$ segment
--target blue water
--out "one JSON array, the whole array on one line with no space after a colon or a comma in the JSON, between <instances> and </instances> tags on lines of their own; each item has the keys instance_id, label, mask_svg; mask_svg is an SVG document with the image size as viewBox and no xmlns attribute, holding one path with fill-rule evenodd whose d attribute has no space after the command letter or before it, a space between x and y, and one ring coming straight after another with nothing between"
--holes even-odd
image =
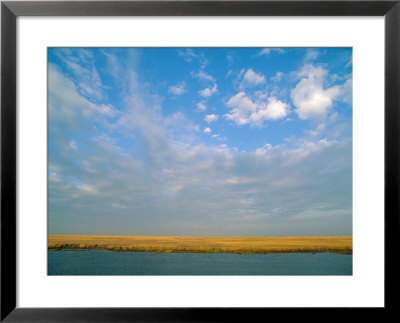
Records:
<instances>
[{"instance_id":1,"label":"blue water","mask_svg":"<svg viewBox=\"0 0 400 323\"><path fill-rule=\"evenodd\" d=\"M332 253L291 253L257 254L243 255L228 253L163 253L137 252L120 252L101 250L66 250L60 251L48 250L48 275L55 275L352 275L352 256Z\"/></svg>"}]
</instances>

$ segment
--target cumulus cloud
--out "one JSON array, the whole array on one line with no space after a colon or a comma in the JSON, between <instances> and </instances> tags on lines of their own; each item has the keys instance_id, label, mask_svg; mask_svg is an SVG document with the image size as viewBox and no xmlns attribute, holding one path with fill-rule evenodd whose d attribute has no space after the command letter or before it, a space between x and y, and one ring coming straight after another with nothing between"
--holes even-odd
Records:
<instances>
[{"instance_id":1,"label":"cumulus cloud","mask_svg":"<svg viewBox=\"0 0 400 323\"><path fill-rule=\"evenodd\" d=\"M257 73L252 69L248 69L245 73L243 77L243 83L245 86L252 87L265 83L265 76L261 73Z\"/></svg>"},{"instance_id":2,"label":"cumulus cloud","mask_svg":"<svg viewBox=\"0 0 400 323\"><path fill-rule=\"evenodd\" d=\"M203 97L207 98L211 96L217 92L217 84L213 84L213 86L212 87L208 87L204 89L199 91L199 94Z\"/></svg>"},{"instance_id":3,"label":"cumulus cloud","mask_svg":"<svg viewBox=\"0 0 400 323\"><path fill-rule=\"evenodd\" d=\"M264 109L260 109L259 112L259 116L262 121L262 119L271 120L276 120L281 119L287 116L289 113L290 106L288 104L281 101L273 97L270 97Z\"/></svg>"},{"instance_id":4,"label":"cumulus cloud","mask_svg":"<svg viewBox=\"0 0 400 323\"><path fill-rule=\"evenodd\" d=\"M215 114L208 114L210 115L206 115L204 119L207 123L209 123L217 121L219 118L219 116Z\"/></svg>"},{"instance_id":5,"label":"cumulus cloud","mask_svg":"<svg viewBox=\"0 0 400 323\"><path fill-rule=\"evenodd\" d=\"M207 110L207 106L202 102L198 102L200 103L197 103L196 107L197 105L197 107L196 111L200 111L201 112Z\"/></svg>"},{"instance_id":6,"label":"cumulus cloud","mask_svg":"<svg viewBox=\"0 0 400 323\"><path fill-rule=\"evenodd\" d=\"M323 84L328 72L321 67L316 67L312 65L306 65L297 73L301 80L291 92L291 97L296 108L295 111L298 115L300 119L325 118L327 115L333 104L333 100L337 98L341 92L340 86L333 86L325 89Z\"/></svg>"},{"instance_id":7,"label":"cumulus cloud","mask_svg":"<svg viewBox=\"0 0 400 323\"><path fill-rule=\"evenodd\" d=\"M169 93L177 96L181 95L185 93L185 88L186 84L185 82L181 82L173 86L170 86L168 90Z\"/></svg>"},{"instance_id":8,"label":"cumulus cloud","mask_svg":"<svg viewBox=\"0 0 400 323\"><path fill-rule=\"evenodd\" d=\"M287 116L290 112L290 108L289 104L283 102L273 97L268 98L267 102L258 101L254 102L247 96L245 92L239 92L239 93L231 97L226 105L232 109L225 115L226 119L234 121L237 125L244 125L249 124L253 126L261 126L265 120L278 120Z\"/></svg>"},{"instance_id":9,"label":"cumulus cloud","mask_svg":"<svg viewBox=\"0 0 400 323\"><path fill-rule=\"evenodd\" d=\"M206 133L211 133L211 129L208 127L204 129L203 132Z\"/></svg>"}]
</instances>

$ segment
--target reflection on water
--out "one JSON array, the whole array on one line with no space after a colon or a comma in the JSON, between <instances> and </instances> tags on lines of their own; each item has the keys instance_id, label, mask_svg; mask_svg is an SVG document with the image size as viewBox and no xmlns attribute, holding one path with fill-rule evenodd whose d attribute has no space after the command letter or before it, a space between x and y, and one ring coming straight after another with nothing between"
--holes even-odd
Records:
<instances>
[{"instance_id":1,"label":"reflection on water","mask_svg":"<svg viewBox=\"0 0 400 323\"><path fill-rule=\"evenodd\" d=\"M55 275L352 275L352 256L330 253L292 253L258 254L243 255L228 253L209 254L205 253L160 253L138 252L120 252L101 250L66 250L60 251L48 250L48 275Z\"/></svg>"}]
</instances>

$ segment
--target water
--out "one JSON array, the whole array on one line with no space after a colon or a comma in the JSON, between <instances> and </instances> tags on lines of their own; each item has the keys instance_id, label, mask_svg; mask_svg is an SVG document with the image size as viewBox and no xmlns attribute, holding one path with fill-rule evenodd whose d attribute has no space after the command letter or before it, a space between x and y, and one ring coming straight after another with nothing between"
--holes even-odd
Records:
<instances>
[{"instance_id":1,"label":"water","mask_svg":"<svg viewBox=\"0 0 400 323\"><path fill-rule=\"evenodd\" d=\"M242 255L229 253L161 253L139 252L119 252L103 250L66 250L60 251L48 250L48 275L55 275L352 275L352 256L329 253L287 253Z\"/></svg>"}]
</instances>

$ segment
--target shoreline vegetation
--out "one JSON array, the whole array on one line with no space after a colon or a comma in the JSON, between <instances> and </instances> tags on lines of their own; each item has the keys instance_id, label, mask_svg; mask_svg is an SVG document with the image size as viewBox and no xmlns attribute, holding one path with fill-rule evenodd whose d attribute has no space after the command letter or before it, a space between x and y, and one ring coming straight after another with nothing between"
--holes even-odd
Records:
<instances>
[{"instance_id":1,"label":"shoreline vegetation","mask_svg":"<svg viewBox=\"0 0 400 323\"><path fill-rule=\"evenodd\" d=\"M286 253L307 253L328 252L344 254L352 254L352 236L287 236L265 237L219 237L175 236L139 236L105 235L48 235L48 250L80 249L84 250L93 249L98 249L122 252L143 252L164 253L179 252L202 253L226 253L249 254Z\"/></svg>"}]
</instances>

